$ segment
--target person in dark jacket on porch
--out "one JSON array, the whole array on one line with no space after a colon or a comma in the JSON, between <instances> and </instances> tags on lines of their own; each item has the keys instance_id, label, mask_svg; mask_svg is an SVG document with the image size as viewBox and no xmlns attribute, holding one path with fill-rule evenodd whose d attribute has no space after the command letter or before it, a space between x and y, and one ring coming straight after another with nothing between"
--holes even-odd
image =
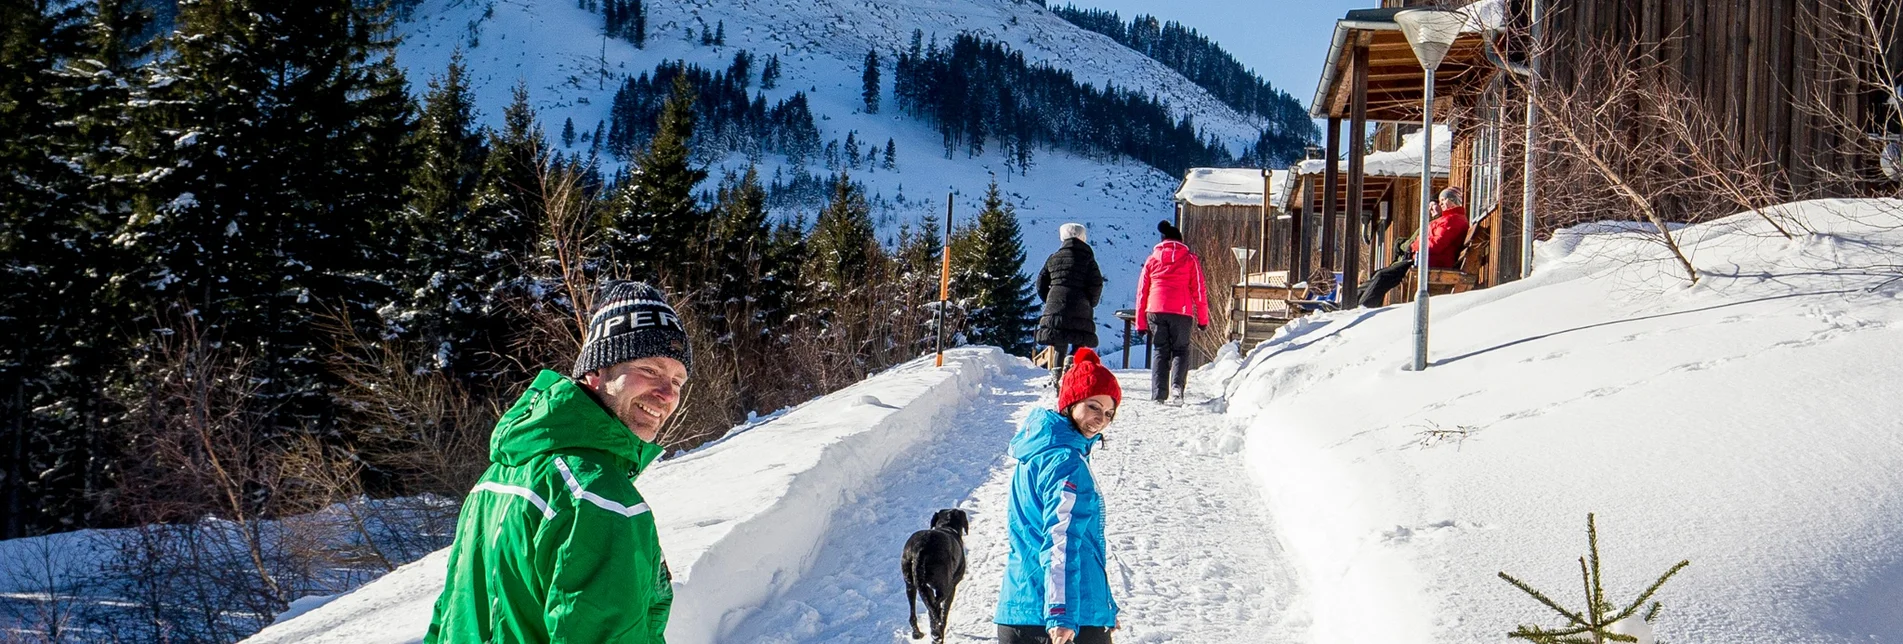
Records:
<instances>
[{"instance_id":1,"label":"person in dark jacket on porch","mask_svg":"<svg viewBox=\"0 0 1903 644\"><path fill-rule=\"evenodd\" d=\"M1036 284L1037 292L1044 303L1035 339L1038 344L1052 346L1055 350L1050 364L1053 386L1061 381L1070 357L1079 346L1095 348L1098 344L1093 310L1100 300L1104 279L1087 240L1086 227L1077 223L1066 223L1059 228L1059 235L1062 246L1050 256L1038 276Z\"/></svg>"},{"instance_id":2,"label":"person in dark jacket on porch","mask_svg":"<svg viewBox=\"0 0 1903 644\"><path fill-rule=\"evenodd\" d=\"M1432 211L1428 234L1429 267L1433 269L1459 269L1458 256L1465 243L1470 225L1464 202L1464 194L1460 188L1450 187L1443 190ZM1396 262L1371 274L1369 282L1364 286L1358 298L1360 306L1372 308L1382 306L1387 293L1401 283L1414 266L1414 255L1419 249L1419 239L1414 239L1408 246L1407 252L1399 255Z\"/></svg>"}]
</instances>

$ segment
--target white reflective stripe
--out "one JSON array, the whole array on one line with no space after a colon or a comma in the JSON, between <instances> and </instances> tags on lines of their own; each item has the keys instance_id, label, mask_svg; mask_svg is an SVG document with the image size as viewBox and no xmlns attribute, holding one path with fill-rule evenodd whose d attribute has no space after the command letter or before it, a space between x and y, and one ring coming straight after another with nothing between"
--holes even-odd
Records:
<instances>
[{"instance_id":1,"label":"white reflective stripe","mask_svg":"<svg viewBox=\"0 0 1903 644\"><path fill-rule=\"evenodd\" d=\"M505 485L493 482L483 482L474 487L475 491L488 491L520 497L527 500L542 512L545 519L552 519L556 513L546 502L533 491L524 487Z\"/></svg>"},{"instance_id":2,"label":"white reflective stripe","mask_svg":"<svg viewBox=\"0 0 1903 644\"><path fill-rule=\"evenodd\" d=\"M1075 493L1068 491L1060 491L1061 499L1056 511L1057 521L1053 527L1051 536L1052 552L1047 571L1046 588L1047 592L1046 604L1066 604L1066 578L1065 569L1067 561L1067 534L1076 497Z\"/></svg>"},{"instance_id":3,"label":"white reflective stripe","mask_svg":"<svg viewBox=\"0 0 1903 644\"><path fill-rule=\"evenodd\" d=\"M600 508L628 517L633 517L649 511L649 507L645 502L629 507L587 491L582 487L563 459L558 457L554 461L572 494L581 499L586 500Z\"/></svg>"}]
</instances>

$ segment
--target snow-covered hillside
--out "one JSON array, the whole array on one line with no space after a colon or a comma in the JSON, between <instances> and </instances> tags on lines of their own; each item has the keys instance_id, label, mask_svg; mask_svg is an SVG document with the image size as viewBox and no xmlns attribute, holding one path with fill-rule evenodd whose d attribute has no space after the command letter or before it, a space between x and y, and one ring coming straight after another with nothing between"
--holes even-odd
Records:
<instances>
[{"instance_id":1,"label":"snow-covered hillside","mask_svg":"<svg viewBox=\"0 0 1903 644\"><path fill-rule=\"evenodd\" d=\"M1008 170L996 147L984 156L944 158L941 137L930 125L895 112L890 68L886 69L881 114L863 114L861 68L869 47L888 54L909 46L914 28L943 41L964 31L1009 44L1033 63L1047 63L1070 71L1082 82L1139 89L1167 103L1176 114L1192 116L1199 127L1240 149L1257 139L1257 117L1241 115L1171 69L1101 35L1075 27L1035 4L1013 0L697 0L689 2L648 2L648 37L645 50L602 35L602 17L570 0L424 0L405 24L398 60L419 92L429 77L443 74L454 52L462 52L483 120L496 125L515 85L525 83L545 130L553 137L569 119L584 133L607 119L612 98L624 76L638 76L666 60L682 60L712 69L725 69L737 50L779 55L785 72L777 89L764 91L769 103L806 91L823 140L843 140L855 130L862 141L896 141L898 170L854 173L872 194L904 205L878 214L888 242L900 224L943 215L945 193L956 191L956 216L963 222L975 213L986 184L995 178L1018 209L1032 270L1059 246L1055 227L1070 220L1088 224L1109 283L1104 302L1112 309L1134 304L1135 273L1156 238L1154 222L1172 216L1172 193L1181 179L1135 162L1085 158L1055 150L1039 150L1028 177ZM702 46L701 25L724 25L726 46ZM718 162L709 181L748 162L737 156ZM786 160L770 156L763 160L763 176L770 177ZM578 141L572 151L585 152L589 144Z\"/></svg>"},{"instance_id":2,"label":"snow-covered hillside","mask_svg":"<svg viewBox=\"0 0 1903 644\"><path fill-rule=\"evenodd\" d=\"M1825 201L1787 209L1818 232L1788 241L1750 214L1681 230L1704 279L1688 287L1659 246L1606 225L1576 229L1538 247L1534 277L1498 288L1433 299L1431 367L1411 373L1410 308L1339 312L1302 321L1252 352L1228 386L1230 417L1249 424L1248 451L1276 524L1306 587L1315 642L1495 642L1520 623L1559 627L1563 620L1495 576L1506 571L1576 609L1582 608L1578 558L1586 553L1585 516L1596 511L1609 600L1623 605L1672 564L1687 558L1692 564L1664 586L1658 634L1670 642L1903 642L1903 406L1896 394L1903 367L1902 203Z\"/></svg>"}]
</instances>

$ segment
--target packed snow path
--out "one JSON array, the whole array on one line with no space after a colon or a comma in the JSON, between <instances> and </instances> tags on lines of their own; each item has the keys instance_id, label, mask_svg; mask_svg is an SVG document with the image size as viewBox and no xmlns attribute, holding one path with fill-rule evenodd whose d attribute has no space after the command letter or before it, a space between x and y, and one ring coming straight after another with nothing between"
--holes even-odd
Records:
<instances>
[{"instance_id":1,"label":"packed snow path","mask_svg":"<svg viewBox=\"0 0 1903 644\"><path fill-rule=\"evenodd\" d=\"M1125 393L1119 415L1092 456L1092 469L1105 496L1110 581L1123 612L1118 643L1295 641L1303 621L1293 609L1296 587L1241 458L1242 435L1211 401L1191 390L1190 405L1168 406L1150 401L1147 371L1117 371ZM725 640L777 643L854 643L911 641L899 562L903 542L939 508L960 507L970 514L973 529L966 539L969 571L956 596L948 642L995 642L992 616L1008 554L1004 517L1014 463L1006 447L1017 425L1033 408L1052 405L1055 394L1044 373L1025 368L998 379L1015 386L994 389L963 410L927 442L891 466L881 493L865 498L843 499L819 556L796 584L736 625ZM921 606L920 629L929 628Z\"/></svg>"}]
</instances>

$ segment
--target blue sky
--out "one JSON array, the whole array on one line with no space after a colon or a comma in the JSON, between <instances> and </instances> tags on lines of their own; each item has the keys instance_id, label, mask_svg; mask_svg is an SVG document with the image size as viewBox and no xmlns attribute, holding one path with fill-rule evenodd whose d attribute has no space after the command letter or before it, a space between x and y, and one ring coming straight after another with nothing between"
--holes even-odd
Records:
<instances>
[{"instance_id":1,"label":"blue sky","mask_svg":"<svg viewBox=\"0 0 1903 644\"><path fill-rule=\"evenodd\" d=\"M1311 101L1331 39L1334 22L1351 9L1380 6L1380 0L1048 0L1048 4L1059 7L1066 3L1118 12L1125 21L1139 14L1149 14L1165 21L1175 20L1211 38L1273 86L1294 96L1306 108Z\"/></svg>"}]
</instances>

